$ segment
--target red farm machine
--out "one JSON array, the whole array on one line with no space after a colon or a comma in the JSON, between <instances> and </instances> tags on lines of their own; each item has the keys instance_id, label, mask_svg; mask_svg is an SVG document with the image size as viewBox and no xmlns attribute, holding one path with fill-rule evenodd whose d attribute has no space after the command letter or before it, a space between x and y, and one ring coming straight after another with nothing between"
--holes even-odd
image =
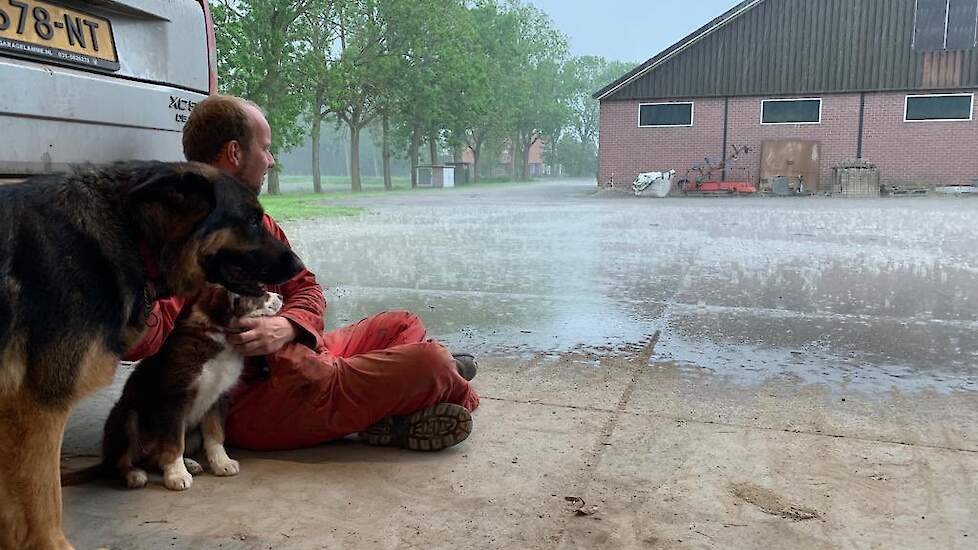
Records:
<instances>
[{"instance_id":1,"label":"red farm machine","mask_svg":"<svg viewBox=\"0 0 978 550\"><path fill-rule=\"evenodd\" d=\"M728 158L718 161L707 158L697 163L685 172L685 176L677 181L678 188L685 196L731 196L755 194L757 189L753 182L749 168L737 166L737 162L752 151L748 146L741 147L731 146L732 152Z\"/></svg>"}]
</instances>

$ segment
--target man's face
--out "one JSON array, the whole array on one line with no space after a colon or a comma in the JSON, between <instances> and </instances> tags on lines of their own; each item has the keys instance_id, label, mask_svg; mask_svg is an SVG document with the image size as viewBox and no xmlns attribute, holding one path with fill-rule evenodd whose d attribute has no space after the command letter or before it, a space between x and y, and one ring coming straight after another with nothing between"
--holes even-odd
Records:
<instances>
[{"instance_id":1,"label":"man's face","mask_svg":"<svg viewBox=\"0 0 978 550\"><path fill-rule=\"evenodd\" d=\"M249 107L248 112L253 131L253 138L248 148L241 150L241 156L239 168L233 175L245 184L255 192L260 193L263 180L266 172L275 165L275 161L269 150L271 143L271 129L263 114L257 109Z\"/></svg>"}]
</instances>

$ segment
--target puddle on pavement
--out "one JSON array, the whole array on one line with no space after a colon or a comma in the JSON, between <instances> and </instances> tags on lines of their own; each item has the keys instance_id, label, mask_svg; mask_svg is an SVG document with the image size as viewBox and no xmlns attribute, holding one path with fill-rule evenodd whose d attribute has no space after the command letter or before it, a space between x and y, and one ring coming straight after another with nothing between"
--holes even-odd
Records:
<instances>
[{"instance_id":1,"label":"puddle on pavement","mask_svg":"<svg viewBox=\"0 0 978 550\"><path fill-rule=\"evenodd\" d=\"M297 250L328 290L330 328L385 309L409 309L419 314L429 326L430 334L455 347L491 354L558 354L586 348L608 354L643 341L658 328L665 331L656 356L700 367L746 384L789 375L805 382L858 388L869 392L902 389L974 390L978 324L978 254L972 236L978 221L978 202L957 200L851 201L822 199L668 200L592 199L579 194L586 184L573 183L464 194L427 193L421 198L378 200L368 216L289 223L285 228Z\"/></svg>"}]
</instances>

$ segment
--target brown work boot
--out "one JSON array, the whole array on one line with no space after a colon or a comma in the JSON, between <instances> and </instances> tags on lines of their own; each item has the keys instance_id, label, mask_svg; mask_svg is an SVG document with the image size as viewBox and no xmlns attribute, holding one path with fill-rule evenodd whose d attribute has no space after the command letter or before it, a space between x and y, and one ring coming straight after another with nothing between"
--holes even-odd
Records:
<instances>
[{"instance_id":1,"label":"brown work boot","mask_svg":"<svg viewBox=\"0 0 978 550\"><path fill-rule=\"evenodd\" d=\"M453 354L458 372L465 380L469 381L473 380L476 375L478 366L477 362L472 354L464 353L460 353L458 354Z\"/></svg>"},{"instance_id":2,"label":"brown work boot","mask_svg":"<svg viewBox=\"0 0 978 550\"><path fill-rule=\"evenodd\" d=\"M472 417L468 410L461 406L449 403L441 403L406 416L387 416L360 434L370 445L387 446L394 446L417 451L438 451L455 445L465 440L472 432Z\"/></svg>"}]
</instances>

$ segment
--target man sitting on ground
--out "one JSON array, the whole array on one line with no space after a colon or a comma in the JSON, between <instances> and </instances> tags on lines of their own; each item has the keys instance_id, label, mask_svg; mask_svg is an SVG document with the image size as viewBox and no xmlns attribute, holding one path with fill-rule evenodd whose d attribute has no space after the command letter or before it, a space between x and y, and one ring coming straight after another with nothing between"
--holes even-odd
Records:
<instances>
[{"instance_id":1,"label":"man sitting on ground","mask_svg":"<svg viewBox=\"0 0 978 550\"><path fill-rule=\"evenodd\" d=\"M360 432L370 444L396 446L433 452L460 443L472 432L471 412L479 405L479 397L469 383L477 367L471 355L452 355L443 345L426 339L426 330L419 317L407 311L391 311L364 319L360 323L323 334L326 299L314 275L306 269L290 282L267 288L284 296L284 306L277 316L240 320L241 333L227 338L249 360L243 380L232 396L226 431L230 445L255 450L275 450L307 447ZM276 164L270 152L271 130L261 110L252 102L229 96L212 96L198 104L184 128L183 149L188 160L204 162L228 172L258 194L267 171ZM171 330L184 302L173 297L155 304L145 339L126 355L126 360L137 360L156 353ZM285 234L272 218L265 214L264 225L274 235L288 245Z\"/></svg>"}]
</instances>

